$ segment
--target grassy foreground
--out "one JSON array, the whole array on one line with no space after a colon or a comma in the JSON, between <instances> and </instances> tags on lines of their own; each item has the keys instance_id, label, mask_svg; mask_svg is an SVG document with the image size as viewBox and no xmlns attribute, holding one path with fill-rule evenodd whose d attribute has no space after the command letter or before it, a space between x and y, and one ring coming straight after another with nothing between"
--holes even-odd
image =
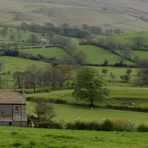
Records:
<instances>
[{"instance_id":1,"label":"grassy foreground","mask_svg":"<svg viewBox=\"0 0 148 148\"><path fill-rule=\"evenodd\" d=\"M20 147L24 148L28 147L31 148L35 147L40 148L47 148L45 147L52 148L99 148L97 147L106 148L112 147L115 148L147 148L148 146L148 133L130 133L110 132L105 132L85 131L79 131L59 130L41 129L21 128L1 127L0 128L0 147L6 148L15 147Z\"/></svg>"}]
</instances>

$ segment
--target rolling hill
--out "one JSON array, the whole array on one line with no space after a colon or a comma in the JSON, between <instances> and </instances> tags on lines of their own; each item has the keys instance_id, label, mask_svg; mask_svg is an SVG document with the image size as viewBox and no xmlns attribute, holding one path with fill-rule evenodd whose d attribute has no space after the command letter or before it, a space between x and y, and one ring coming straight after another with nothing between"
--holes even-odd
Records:
<instances>
[{"instance_id":1,"label":"rolling hill","mask_svg":"<svg viewBox=\"0 0 148 148\"><path fill-rule=\"evenodd\" d=\"M148 0L123 0L125 1L119 0L85 0L81 1L77 0L12 0L0 0L0 21L1 25L5 24L10 25L10 24L17 25L25 21L26 22L44 24L48 22L52 22L57 25L64 23L68 23L72 25L79 25L84 24L93 25L97 25L101 26L105 28L119 28L125 31L148 31Z\"/></svg>"}]
</instances>

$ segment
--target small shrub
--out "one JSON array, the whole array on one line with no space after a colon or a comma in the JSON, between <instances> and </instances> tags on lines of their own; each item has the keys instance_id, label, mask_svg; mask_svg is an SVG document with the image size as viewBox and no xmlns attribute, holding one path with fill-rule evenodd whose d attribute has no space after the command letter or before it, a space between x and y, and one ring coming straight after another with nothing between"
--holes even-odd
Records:
<instances>
[{"instance_id":1,"label":"small shrub","mask_svg":"<svg viewBox=\"0 0 148 148\"><path fill-rule=\"evenodd\" d=\"M137 131L140 132L148 132L148 126L147 126L143 124L141 126L140 124L137 128Z\"/></svg>"},{"instance_id":2,"label":"small shrub","mask_svg":"<svg viewBox=\"0 0 148 148\"><path fill-rule=\"evenodd\" d=\"M63 129L63 125L61 123L51 122L49 126L49 128L56 129Z\"/></svg>"},{"instance_id":3,"label":"small shrub","mask_svg":"<svg viewBox=\"0 0 148 148\"><path fill-rule=\"evenodd\" d=\"M18 142L17 142L13 144L13 147L18 147L22 146L22 144Z\"/></svg>"},{"instance_id":4,"label":"small shrub","mask_svg":"<svg viewBox=\"0 0 148 148\"><path fill-rule=\"evenodd\" d=\"M107 119L107 120L104 121L101 125L101 130L106 131L113 131L114 129L114 123L111 121Z\"/></svg>"},{"instance_id":5,"label":"small shrub","mask_svg":"<svg viewBox=\"0 0 148 148\"><path fill-rule=\"evenodd\" d=\"M37 122L36 124L35 122L35 127L40 128L49 128L50 124L49 122Z\"/></svg>"},{"instance_id":6,"label":"small shrub","mask_svg":"<svg viewBox=\"0 0 148 148\"><path fill-rule=\"evenodd\" d=\"M99 123L95 122L90 122L88 123L87 124L87 129L90 130L100 131L101 129L101 125Z\"/></svg>"},{"instance_id":7,"label":"small shrub","mask_svg":"<svg viewBox=\"0 0 148 148\"><path fill-rule=\"evenodd\" d=\"M106 105L106 108L112 109L123 110L137 111L140 112L148 112L148 108L136 107L122 106Z\"/></svg>"},{"instance_id":8,"label":"small shrub","mask_svg":"<svg viewBox=\"0 0 148 148\"><path fill-rule=\"evenodd\" d=\"M15 131L12 131L11 134L14 135L19 134Z\"/></svg>"},{"instance_id":9,"label":"small shrub","mask_svg":"<svg viewBox=\"0 0 148 148\"><path fill-rule=\"evenodd\" d=\"M67 123L66 125L66 129L74 130L75 129L75 125L72 123Z\"/></svg>"},{"instance_id":10,"label":"small shrub","mask_svg":"<svg viewBox=\"0 0 148 148\"><path fill-rule=\"evenodd\" d=\"M56 99L53 103L62 104L67 104L67 100L60 99Z\"/></svg>"},{"instance_id":11,"label":"small shrub","mask_svg":"<svg viewBox=\"0 0 148 148\"><path fill-rule=\"evenodd\" d=\"M135 127L134 129L134 124L130 121L118 121L114 123L114 130L119 131L125 131L130 132L134 131Z\"/></svg>"},{"instance_id":12,"label":"small shrub","mask_svg":"<svg viewBox=\"0 0 148 148\"><path fill-rule=\"evenodd\" d=\"M36 124L35 122L35 127L40 128L45 128L58 129L63 129L63 125L61 123L51 122L37 122Z\"/></svg>"},{"instance_id":13,"label":"small shrub","mask_svg":"<svg viewBox=\"0 0 148 148\"><path fill-rule=\"evenodd\" d=\"M81 121L77 121L73 123L67 123L66 125L66 129L77 130L96 130L97 131L101 129L101 127L99 123L95 122L87 122Z\"/></svg>"},{"instance_id":14,"label":"small shrub","mask_svg":"<svg viewBox=\"0 0 148 148\"><path fill-rule=\"evenodd\" d=\"M75 129L78 130L86 130L87 129L86 125L87 126L85 122L81 121L77 121L73 124L75 125Z\"/></svg>"},{"instance_id":15,"label":"small shrub","mask_svg":"<svg viewBox=\"0 0 148 148\"><path fill-rule=\"evenodd\" d=\"M34 141L30 141L30 145L33 146L37 145L36 144Z\"/></svg>"}]
</instances>

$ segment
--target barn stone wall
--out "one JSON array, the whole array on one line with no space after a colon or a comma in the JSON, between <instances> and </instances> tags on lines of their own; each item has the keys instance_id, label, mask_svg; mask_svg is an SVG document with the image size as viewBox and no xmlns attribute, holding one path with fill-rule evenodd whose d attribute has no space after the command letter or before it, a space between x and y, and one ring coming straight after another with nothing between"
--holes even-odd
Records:
<instances>
[{"instance_id":1,"label":"barn stone wall","mask_svg":"<svg viewBox=\"0 0 148 148\"><path fill-rule=\"evenodd\" d=\"M27 118L26 109L26 105L0 105L0 125L3 126L26 126L27 124Z\"/></svg>"}]
</instances>

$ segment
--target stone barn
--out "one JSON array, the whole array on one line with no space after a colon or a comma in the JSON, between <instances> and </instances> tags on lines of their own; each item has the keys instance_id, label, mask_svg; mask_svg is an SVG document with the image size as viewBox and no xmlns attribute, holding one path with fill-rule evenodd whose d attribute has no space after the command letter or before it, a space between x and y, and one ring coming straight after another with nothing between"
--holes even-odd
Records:
<instances>
[{"instance_id":1,"label":"stone barn","mask_svg":"<svg viewBox=\"0 0 148 148\"><path fill-rule=\"evenodd\" d=\"M24 94L22 94L15 92L0 92L0 126L25 126L27 125L27 121L26 104L26 99Z\"/></svg>"}]
</instances>

